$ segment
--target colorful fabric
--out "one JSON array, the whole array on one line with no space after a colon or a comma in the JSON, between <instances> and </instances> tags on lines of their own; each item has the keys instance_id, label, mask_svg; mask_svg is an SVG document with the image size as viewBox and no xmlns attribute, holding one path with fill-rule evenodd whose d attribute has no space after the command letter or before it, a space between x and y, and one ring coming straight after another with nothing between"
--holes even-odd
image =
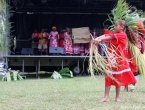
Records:
<instances>
[{"instance_id":1,"label":"colorful fabric","mask_svg":"<svg viewBox=\"0 0 145 110\"><path fill-rule=\"evenodd\" d=\"M90 50L90 43L85 43L85 54L88 54Z\"/></svg>"},{"instance_id":2,"label":"colorful fabric","mask_svg":"<svg viewBox=\"0 0 145 110\"><path fill-rule=\"evenodd\" d=\"M73 54L76 54L74 55L79 54L80 54L80 44L73 44Z\"/></svg>"},{"instance_id":3,"label":"colorful fabric","mask_svg":"<svg viewBox=\"0 0 145 110\"><path fill-rule=\"evenodd\" d=\"M141 30L144 29L144 25L143 22L138 22L136 25L140 31Z\"/></svg>"},{"instance_id":4,"label":"colorful fabric","mask_svg":"<svg viewBox=\"0 0 145 110\"><path fill-rule=\"evenodd\" d=\"M109 34L110 33L109 29L104 29L104 33L103 31L104 34ZM105 40L104 43L107 44L109 43L109 40Z\"/></svg>"},{"instance_id":5,"label":"colorful fabric","mask_svg":"<svg viewBox=\"0 0 145 110\"><path fill-rule=\"evenodd\" d=\"M129 64L130 67L132 72L135 73L138 73L139 71L139 70L136 60L132 54L132 51L131 53L130 47L128 47L127 52L127 57ZM141 38L138 36L137 42L138 40L137 46L141 51ZM136 76L135 74L133 75Z\"/></svg>"},{"instance_id":6,"label":"colorful fabric","mask_svg":"<svg viewBox=\"0 0 145 110\"><path fill-rule=\"evenodd\" d=\"M64 43L65 53L68 54L73 54L72 44L71 40L71 36L66 32L64 35Z\"/></svg>"},{"instance_id":7,"label":"colorful fabric","mask_svg":"<svg viewBox=\"0 0 145 110\"><path fill-rule=\"evenodd\" d=\"M127 37L125 33L123 32L119 33L113 33L105 34L105 36L110 36L114 37L114 39L110 41L110 44L108 50L110 54L109 58L107 60L108 64L107 62L107 68L106 72L111 74L120 82L116 82L110 78L110 77L106 75L105 78L105 85L108 86L114 85L115 86L120 87L118 86L123 86L131 84L136 82L136 81L132 72L127 61L126 56L126 45Z\"/></svg>"},{"instance_id":8,"label":"colorful fabric","mask_svg":"<svg viewBox=\"0 0 145 110\"><path fill-rule=\"evenodd\" d=\"M38 44L47 44L47 40L49 35L47 34L49 33L44 32L43 34L41 31L38 35L39 40Z\"/></svg>"},{"instance_id":9,"label":"colorful fabric","mask_svg":"<svg viewBox=\"0 0 145 110\"><path fill-rule=\"evenodd\" d=\"M37 38L38 37L38 33L36 32L32 33L32 37L31 35L32 39L34 38Z\"/></svg>"},{"instance_id":10,"label":"colorful fabric","mask_svg":"<svg viewBox=\"0 0 145 110\"><path fill-rule=\"evenodd\" d=\"M59 40L59 47L60 47L64 48L64 33L60 33L59 36L60 37Z\"/></svg>"},{"instance_id":11,"label":"colorful fabric","mask_svg":"<svg viewBox=\"0 0 145 110\"><path fill-rule=\"evenodd\" d=\"M58 43L59 35L57 31L51 31L50 34L49 39L50 37L50 45L49 43L50 47L58 47Z\"/></svg>"},{"instance_id":12,"label":"colorful fabric","mask_svg":"<svg viewBox=\"0 0 145 110\"><path fill-rule=\"evenodd\" d=\"M80 45L80 54L84 54L85 52L85 45L86 44L82 43Z\"/></svg>"},{"instance_id":13,"label":"colorful fabric","mask_svg":"<svg viewBox=\"0 0 145 110\"><path fill-rule=\"evenodd\" d=\"M138 27L138 30L141 34L141 38L142 36L141 41L141 53L144 53L145 49L145 43L144 45L145 41L144 36L145 35L145 31L143 22L139 22L135 25Z\"/></svg>"}]
</instances>

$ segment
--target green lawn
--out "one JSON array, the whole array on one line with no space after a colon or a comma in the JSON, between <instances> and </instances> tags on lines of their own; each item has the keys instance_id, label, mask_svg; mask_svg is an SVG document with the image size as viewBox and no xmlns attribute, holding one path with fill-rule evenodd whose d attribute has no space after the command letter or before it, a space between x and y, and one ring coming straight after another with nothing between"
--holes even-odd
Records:
<instances>
[{"instance_id":1,"label":"green lawn","mask_svg":"<svg viewBox=\"0 0 145 110\"><path fill-rule=\"evenodd\" d=\"M122 102L116 103L118 102L114 102L115 96L115 89L113 86L110 93L110 102L101 103L97 101L104 96L104 77L102 76L98 76L94 79L88 76L84 77L77 77L70 79L62 79L56 80L47 78L43 79L27 79L23 81L11 82L0 82L0 88L1 86L0 95L0 110L145 110L145 104L142 103L145 102L145 84L143 80L144 79L140 79L137 84L136 88L136 92L121 92L121 98Z\"/></svg>"}]
</instances>

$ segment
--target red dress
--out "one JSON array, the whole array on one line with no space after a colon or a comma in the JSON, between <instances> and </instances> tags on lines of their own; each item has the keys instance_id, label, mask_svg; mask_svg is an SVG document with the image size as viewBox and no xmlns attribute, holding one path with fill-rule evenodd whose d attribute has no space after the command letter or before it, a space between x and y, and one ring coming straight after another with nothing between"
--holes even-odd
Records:
<instances>
[{"instance_id":1,"label":"red dress","mask_svg":"<svg viewBox=\"0 0 145 110\"><path fill-rule=\"evenodd\" d=\"M104 29L104 34L109 34L110 33L109 29ZM104 42L105 44L109 44L109 40L105 40Z\"/></svg>"},{"instance_id":2,"label":"red dress","mask_svg":"<svg viewBox=\"0 0 145 110\"><path fill-rule=\"evenodd\" d=\"M64 35L64 43L65 53L68 54L72 54L73 52L72 47L71 36L66 32Z\"/></svg>"},{"instance_id":3,"label":"red dress","mask_svg":"<svg viewBox=\"0 0 145 110\"><path fill-rule=\"evenodd\" d=\"M90 43L85 43L85 54L89 54L90 48Z\"/></svg>"},{"instance_id":4,"label":"red dress","mask_svg":"<svg viewBox=\"0 0 145 110\"><path fill-rule=\"evenodd\" d=\"M82 56L85 52L85 45L86 44L82 43L80 45L80 54L82 54Z\"/></svg>"},{"instance_id":5,"label":"red dress","mask_svg":"<svg viewBox=\"0 0 145 110\"><path fill-rule=\"evenodd\" d=\"M58 47L58 43L59 35L57 31L51 31L50 34L50 47Z\"/></svg>"},{"instance_id":6,"label":"red dress","mask_svg":"<svg viewBox=\"0 0 145 110\"><path fill-rule=\"evenodd\" d=\"M145 41L144 36L143 36L145 34L145 30L143 22L139 22L135 25L138 27L138 31L143 34L143 35L141 35L142 39L141 37L141 53L144 53L145 49Z\"/></svg>"},{"instance_id":7,"label":"red dress","mask_svg":"<svg viewBox=\"0 0 145 110\"><path fill-rule=\"evenodd\" d=\"M73 44L73 54L78 55L76 54L80 54L80 44Z\"/></svg>"},{"instance_id":8,"label":"red dress","mask_svg":"<svg viewBox=\"0 0 145 110\"><path fill-rule=\"evenodd\" d=\"M129 66L130 66L132 73L133 71L134 76L138 75L139 69L137 63L130 50L130 48L128 48L127 51L127 57L129 62ZM140 50L141 52L141 38L139 36L137 40L138 40L138 42L137 46Z\"/></svg>"},{"instance_id":9,"label":"red dress","mask_svg":"<svg viewBox=\"0 0 145 110\"><path fill-rule=\"evenodd\" d=\"M123 32L119 32L121 33L112 33L106 34L106 35L114 37L116 39L111 40L110 43L108 51L110 52L110 57L106 60L108 61L107 68L106 72L111 74L119 81L117 82L113 80L107 75L105 77L105 86L109 86L113 85L117 87L124 86L135 83L136 81L134 76L130 68L126 58L126 47L127 35Z\"/></svg>"},{"instance_id":10,"label":"red dress","mask_svg":"<svg viewBox=\"0 0 145 110\"><path fill-rule=\"evenodd\" d=\"M60 37L59 40L59 47L60 47L64 48L64 33L60 33L59 36Z\"/></svg>"}]
</instances>

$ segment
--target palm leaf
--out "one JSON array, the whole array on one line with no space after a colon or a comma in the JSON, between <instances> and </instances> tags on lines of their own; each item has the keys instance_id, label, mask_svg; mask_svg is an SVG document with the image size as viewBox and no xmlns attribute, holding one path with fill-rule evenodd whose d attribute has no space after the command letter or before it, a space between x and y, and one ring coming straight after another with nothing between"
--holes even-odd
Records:
<instances>
[{"instance_id":1,"label":"palm leaf","mask_svg":"<svg viewBox=\"0 0 145 110\"><path fill-rule=\"evenodd\" d=\"M112 9L110 14L108 14L108 21L109 21L113 24L108 28L111 30L113 30L114 25L117 20L122 19L122 20L126 18L127 13L127 9L128 11L130 7L128 5L125 0L118 0L117 4L115 5L113 9Z\"/></svg>"},{"instance_id":2,"label":"palm leaf","mask_svg":"<svg viewBox=\"0 0 145 110\"><path fill-rule=\"evenodd\" d=\"M136 62L137 62L140 74L145 77L145 53L143 54L141 53L138 47L133 44L128 40L128 47L131 51L133 56L134 59L135 57Z\"/></svg>"}]
</instances>

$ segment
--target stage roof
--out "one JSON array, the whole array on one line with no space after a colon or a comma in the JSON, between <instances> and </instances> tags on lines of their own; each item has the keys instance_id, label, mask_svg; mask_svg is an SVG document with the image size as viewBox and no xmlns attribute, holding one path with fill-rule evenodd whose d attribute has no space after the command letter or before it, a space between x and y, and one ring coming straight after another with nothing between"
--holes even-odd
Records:
<instances>
[{"instance_id":1,"label":"stage roof","mask_svg":"<svg viewBox=\"0 0 145 110\"><path fill-rule=\"evenodd\" d=\"M90 14L94 13L99 14L103 14L110 13L110 11L117 2L119 0L7 0L9 4L14 7L15 11L20 13L21 12L35 12L39 13L44 12L48 14L54 13L61 14ZM134 5L139 9L145 9L145 2L144 2L140 0L126 0L130 5Z\"/></svg>"}]
</instances>

